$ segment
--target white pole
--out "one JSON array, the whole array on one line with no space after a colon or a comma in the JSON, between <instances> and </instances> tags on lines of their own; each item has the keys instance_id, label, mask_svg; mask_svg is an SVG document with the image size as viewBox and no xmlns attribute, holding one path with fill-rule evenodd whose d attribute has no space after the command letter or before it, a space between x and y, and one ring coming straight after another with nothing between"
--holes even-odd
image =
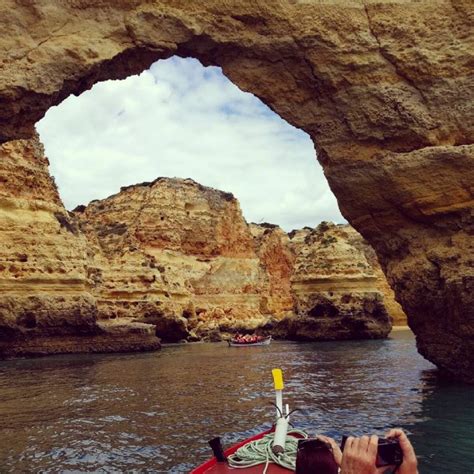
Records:
<instances>
[{"instance_id":1,"label":"white pole","mask_svg":"<svg viewBox=\"0 0 474 474\"><path fill-rule=\"evenodd\" d=\"M284 415L283 411L283 407L282 390L277 390L275 391L276 397L276 406L278 407L276 411L277 417L277 419Z\"/></svg>"}]
</instances>

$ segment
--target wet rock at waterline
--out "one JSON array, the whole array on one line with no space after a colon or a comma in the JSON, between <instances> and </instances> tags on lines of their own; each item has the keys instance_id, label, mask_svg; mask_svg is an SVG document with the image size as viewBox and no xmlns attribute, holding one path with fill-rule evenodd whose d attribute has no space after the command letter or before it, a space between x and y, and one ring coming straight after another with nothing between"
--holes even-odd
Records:
<instances>
[{"instance_id":1,"label":"wet rock at waterline","mask_svg":"<svg viewBox=\"0 0 474 474\"><path fill-rule=\"evenodd\" d=\"M1 40L2 73L0 77L0 141L32 136L34 124L48 108L73 93L80 93L99 80L124 77L142 70L155 61L175 54L199 58L203 63L221 66L226 75L244 90L253 92L287 121L309 133L344 216L374 248L392 287L407 314L421 353L443 369L464 380L474 381L474 356L472 336L474 324L473 167L474 106L472 80L472 2L464 0L417 1L311 2L287 0L263 3L244 0L235 2L171 0L118 2L78 0L22 3L5 0L0 7L0 24L7 33Z\"/></svg>"}]
</instances>

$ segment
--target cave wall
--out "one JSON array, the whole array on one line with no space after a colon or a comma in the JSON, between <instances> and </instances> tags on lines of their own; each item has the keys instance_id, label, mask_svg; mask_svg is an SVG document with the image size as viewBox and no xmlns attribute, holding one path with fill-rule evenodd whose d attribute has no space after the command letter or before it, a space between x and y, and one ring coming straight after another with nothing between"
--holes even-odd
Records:
<instances>
[{"instance_id":1,"label":"cave wall","mask_svg":"<svg viewBox=\"0 0 474 474\"><path fill-rule=\"evenodd\" d=\"M199 58L203 63L221 66L225 74L242 89L254 93L288 122L307 131L313 138L319 159L344 216L374 246L380 262L408 317L421 353L445 371L472 382L474 372L473 157L473 3L469 0L322 0L281 0L274 2L203 0L5 0L0 7L0 27L9 33L0 39L0 141L32 137L34 124L51 107L72 93L79 94L101 79L122 78L142 70L156 60L175 54Z\"/></svg>"}]
</instances>

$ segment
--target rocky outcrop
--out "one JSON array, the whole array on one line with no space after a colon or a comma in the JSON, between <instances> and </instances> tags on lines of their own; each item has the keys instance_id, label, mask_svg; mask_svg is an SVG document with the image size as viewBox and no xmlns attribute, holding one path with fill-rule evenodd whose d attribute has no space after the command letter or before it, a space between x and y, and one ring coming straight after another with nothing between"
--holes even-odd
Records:
<instances>
[{"instance_id":1,"label":"rocky outcrop","mask_svg":"<svg viewBox=\"0 0 474 474\"><path fill-rule=\"evenodd\" d=\"M160 178L152 182L122 188L121 192L101 201L94 201L86 207L81 206L75 212L78 223L90 242L91 273L94 281L93 294L97 299L99 319L104 320L133 320L155 324L158 337L168 342L183 340L219 340L232 332L260 330L282 338L316 340L385 337L392 328L380 288L385 283L379 284L381 272L372 250L373 263L366 258L369 248L360 235L349 226L322 224L317 230L307 229L287 234L278 226L270 224L246 224L237 200L230 194L202 186L191 180Z\"/></svg>"},{"instance_id":2,"label":"rocky outcrop","mask_svg":"<svg viewBox=\"0 0 474 474\"><path fill-rule=\"evenodd\" d=\"M253 222L250 226L250 231L254 240L255 249L261 265L264 269L268 279L268 286L266 298L266 307L269 313L280 318L294 313L295 309L295 304L291 281L291 277L294 271L295 255L289 244L289 236L278 226L271 224L255 224Z\"/></svg>"},{"instance_id":3,"label":"rocky outcrop","mask_svg":"<svg viewBox=\"0 0 474 474\"><path fill-rule=\"evenodd\" d=\"M2 183L0 220L2 224L0 266L2 301L0 305L0 355L8 356L71 352L144 350L158 348L158 336L166 342L185 340L219 340L227 334L239 331L272 331L280 337L299 338L304 317L311 312L309 300L327 296L326 290L306 288L304 293L298 288L310 264L324 273L325 260L332 252L317 259L308 249L310 231L301 231L291 237L274 224L248 225L243 218L238 202L231 194L204 187L191 180L160 178L152 182L123 188L120 193L101 201L94 201L69 213L63 207L54 182L47 173L48 163L36 138L7 143L1 149L0 179ZM346 311L341 321L352 328L342 332L327 313L319 317L327 327L325 334L306 327L306 339L317 339L384 336L389 323L387 315L372 326L371 296L361 292L350 308L357 308L360 314ZM302 317L292 321L292 329L285 331L282 319L288 321L295 312ZM340 267L351 266L351 256L349 251L341 257ZM341 301L334 301L334 307L341 308Z\"/></svg>"},{"instance_id":4,"label":"rocky outcrop","mask_svg":"<svg viewBox=\"0 0 474 474\"><path fill-rule=\"evenodd\" d=\"M123 323L112 327L106 324L98 324L96 301L90 291L86 257L87 241L62 205L55 185L48 173L48 162L43 153L43 149L37 138L29 140L20 140L4 144L0 149L0 292L0 357L52 353L132 350L136 348L144 349L160 347L149 326L136 324L129 328Z\"/></svg>"},{"instance_id":5,"label":"rocky outcrop","mask_svg":"<svg viewBox=\"0 0 474 474\"><path fill-rule=\"evenodd\" d=\"M361 235L356 232L352 227L347 226L347 232L353 236L351 240L357 248L362 250L377 280L376 285L377 290L383 295L384 305L391 318L393 326L407 326L407 316L398 301L397 301L393 290L390 286L382 270L374 250Z\"/></svg>"},{"instance_id":6,"label":"rocky outcrop","mask_svg":"<svg viewBox=\"0 0 474 474\"><path fill-rule=\"evenodd\" d=\"M386 337L392 328L379 283L380 276L376 272L378 262L369 262L364 251L366 245L361 236L348 225L339 225L323 222L315 229L307 228L290 233L289 245L295 256L294 269L291 278L291 286L295 301L294 315L284 319L277 325L276 334L299 340L326 340Z\"/></svg>"},{"instance_id":7,"label":"rocky outcrop","mask_svg":"<svg viewBox=\"0 0 474 474\"><path fill-rule=\"evenodd\" d=\"M472 2L464 0L381 1L377 0L316 2L285 0L274 2L199 0L120 1L54 0L49 2L5 0L0 7L0 25L6 33L0 41L0 141L32 137L34 124L52 106L72 93L79 94L101 79L124 77L142 70L156 60L175 54L199 58L204 64L218 65L241 89L251 91L292 124L308 132L314 140L319 159L344 216L373 245L383 269L409 317L409 324L416 334L419 352L443 369L464 380L474 381L473 202L473 154L474 132Z\"/></svg>"},{"instance_id":8,"label":"rocky outcrop","mask_svg":"<svg viewBox=\"0 0 474 474\"><path fill-rule=\"evenodd\" d=\"M252 330L265 325L270 313L277 316L282 311L279 306L288 307L288 301L280 303L274 286L271 292L268 274L262 267L254 247L254 242L236 199L231 194L204 187L189 179L185 180L160 178L152 182L122 188L121 192L101 201L95 201L75 213L81 228L91 243L90 256L93 262L91 270L94 281L93 292L97 299L100 318L105 320L127 318L156 324L157 335L167 342L175 342L182 339L214 339L227 331Z\"/></svg>"}]
</instances>

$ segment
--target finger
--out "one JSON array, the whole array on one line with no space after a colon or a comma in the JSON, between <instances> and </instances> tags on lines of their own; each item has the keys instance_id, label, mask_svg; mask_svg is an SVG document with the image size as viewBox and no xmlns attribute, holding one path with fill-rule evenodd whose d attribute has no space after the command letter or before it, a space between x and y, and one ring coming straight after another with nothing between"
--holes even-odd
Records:
<instances>
[{"instance_id":1,"label":"finger","mask_svg":"<svg viewBox=\"0 0 474 474\"><path fill-rule=\"evenodd\" d=\"M334 449L338 449L336 450L340 451L340 447L339 446L334 439L329 438L329 442L331 446Z\"/></svg>"},{"instance_id":2,"label":"finger","mask_svg":"<svg viewBox=\"0 0 474 474\"><path fill-rule=\"evenodd\" d=\"M333 449L333 455L334 459L338 466L341 466L342 462L342 458L343 456L342 452L339 447L339 446L336 445Z\"/></svg>"},{"instance_id":3,"label":"finger","mask_svg":"<svg viewBox=\"0 0 474 474\"><path fill-rule=\"evenodd\" d=\"M340 450L340 449L336 442L333 438L323 435L317 435L317 437L316 438L330 445L333 450L334 450L335 447Z\"/></svg>"},{"instance_id":4,"label":"finger","mask_svg":"<svg viewBox=\"0 0 474 474\"><path fill-rule=\"evenodd\" d=\"M394 438L398 439L401 448L403 453L404 458L416 461L416 456L412 445L407 436L402 429L397 428L389 431L386 438Z\"/></svg>"},{"instance_id":5,"label":"finger","mask_svg":"<svg viewBox=\"0 0 474 474\"><path fill-rule=\"evenodd\" d=\"M359 447L360 439L356 437L357 438L354 438L352 443L351 450L355 453L357 453L359 451Z\"/></svg>"},{"instance_id":6,"label":"finger","mask_svg":"<svg viewBox=\"0 0 474 474\"><path fill-rule=\"evenodd\" d=\"M351 452L355 437L349 436L346 441L344 449L344 452L349 451Z\"/></svg>"},{"instance_id":7,"label":"finger","mask_svg":"<svg viewBox=\"0 0 474 474\"><path fill-rule=\"evenodd\" d=\"M401 429L397 428L387 431L386 438L398 438L403 432Z\"/></svg>"},{"instance_id":8,"label":"finger","mask_svg":"<svg viewBox=\"0 0 474 474\"><path fill-rule=\"evenodd\" d=\"M331 447L331 451L334 459L337 465L341 466L343 455L343 454L340 448L334 440L330 440L329 443Z\"/></svg>"},{"instance_id":9,"label":"finger","mask_svg":"<svg viewBox=\"0 0 474 474\"><path fill-rule=\"evenodd\" d=\"M329 442L331 446L332 450L333 456L338 466L340 466L342 461L342 452L338 444L331 438L329 438Z\"/></svg>"},{"instance_id":10,"label":"finger","mask_svg":"<svg viewBox=\"0 0 474 474\"><path fill-rule=\"evenodd\" d=\"M343 452L342 456L341 467L341 472L351 472L353 462L356 457L356 451L354 451L354 445L355 437L349 436L346 441Z\"/></svg>"},{"instance_id":11,"label":"finger","mask_svg":"<svg viewBox=\"0 0 474 474\"><path fill-rule=\"evenodd\" d=\"M416 456L413 447L405 433L402 432L398 439L403 453L404 457L408 459L416 459Z\"/></svg>"},{"instance_id":12,"label":"finger","mask_svg":"<svg viewBox=\"0 0 474 474\"><path fill-rule=\"evenodd\" d=\"M369 442L370 438L368 436L364 435L359 440L359 450L363 452L367 452L368 450Z\"/></svg>"},{"instance_id":13,"label":"finger","mask_svg":"<svg viewBox=\"0 0 474 474\"><path fill-rule=\"evenodd\" d=\"M368 448L368 453L370 454L371 458L375 459L377 455L378 447L378 441L379 439L377 435L372 435L370 438Z\"/></svg>"},{"instance_id":14,"label":"finger","mask_svg":"<svg viewBox=\"0 0 474 474\"><path fill-rule=\"evenodd\" d=\"M397 429L392 429L388 432L386 437L389 438L397 438L403 450L403 445L404 445L408 448L413 449L409 440L403 430L396 428Z\"/></svg>"}]
</instances>

